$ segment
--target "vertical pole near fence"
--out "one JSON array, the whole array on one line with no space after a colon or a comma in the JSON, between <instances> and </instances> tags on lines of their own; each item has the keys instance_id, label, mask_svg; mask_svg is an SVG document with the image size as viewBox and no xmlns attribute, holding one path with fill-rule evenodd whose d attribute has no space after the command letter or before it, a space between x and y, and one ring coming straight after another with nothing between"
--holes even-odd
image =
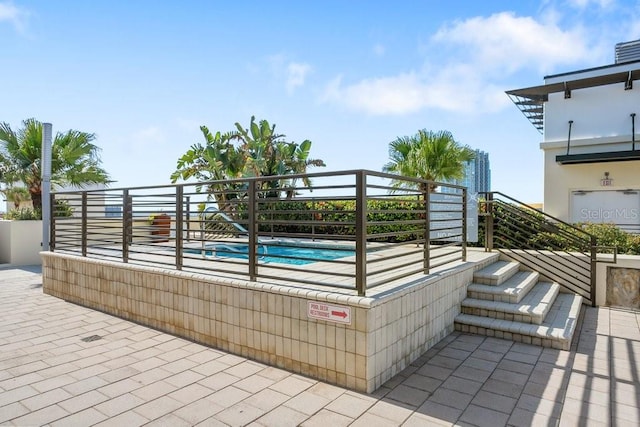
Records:
<instances>
[{"instance_id":1,"label":"vertical pole near fence","mask_svg":"<svg viewBox=\"0 0 640 427\"><path fill-rule=\"evenodd\" d=\"M596 307L596 298L597 294L596 289L597 257L597 253L596 240L595 236L590 236L590 243L591 246L590 251L591 264L590 279L590 293L591 303L592 307Z\"/></svg>"},{"instance_id":2,"label":"vertical pole near fence","mask_svg":"<svg viewBox=\"0 0 640 427\"><path fill-rule=\"evenodd\" d=\"M82 195L82 199L81 204L82 202L81 213L81 246L82 256L86 258L87 252L87 217L88 209L87 205L88 203L88 199L87 192L83 190Z\"/></svg>"},{"instance_id":3,"label":"vertical pole near fence","mask_svg":"<svg viewBox=\"0 0 640 427\"><path fill-rule=\"evenodd\" d=\"M123 262L126 263L128 262L129 252L129 242L132 241L132 231L131 227L132 221L132 200L130 197L128 189L124 189L122 197L123 199L123 206L122 229L122 254Z\"/></svg>"},{"instance_id":4,"label":"vertical pole near fence","mask_svg":"<svg viewBox=\"0 0 640 427\"><path fill-rule=\"evenodd\" d=\"M51 212L50 196L51 184L52 147L52 123L42 123L41 158L41 194L42 234L42 251L49 251L49 247Z\"/></svg>"},{"instance_id":5,"label":"vertical pole near fence","mask_svg":"<svg viewBox=\"0 0 640 427\"><path fill-rule=\"evenodd\" d=\"M467 261L467 193L467 188L463 188L462 196L463 200L462 207L462 215L463 213L462 222L462 261Z\"/></svg>"},{"instance_id":6,"label":"vertical pole near fence","mask_svg":"<svg viewBox=\"0 0 640 427\"><path fill-rule=\"evenodd\" d=\"M427 183L423 195L425 206L424 210L425 212L425 224L424 243L423 266L424 274L428 274L430 269L430 237L431 233L430 220L430 184Z\"/></svg>"},{"instance_id":7,"label":"vertical pole near fence","mask_svg":"<svg viewBox=\"0 0 640 427\"><path fill-rule=\"evenodd\" d=\"M52 214L50 220L50 231L49 246L49 250L53 252L55 249L56 224L55 221L55 214ZM50 206L55 206L55 196L54 194L50 194Z\"/></svg>"},{"instance_id":8,"label":"vertical pole near fence","mask_svg":"<svg viewBox=\"0 0 640 427\"><path fill-rule=\"evenodd\" d=\"M249 243L248 247L249 275L250 281L256 281L257 277L257 248L258 240L257 236L256 211L256 180L249 180L248 215L248 223Z\"/></svg>"},{"instance_id":9,"label":"vertical pole near fence","mask_svg":"<svg viewBox=\"0 0 640 427\"><path fill-rule=\"evenodd\" d=\"M356 172L356 219L355 217L356 233L355 237L356 243L356 273L355 271L356 288L358 295L365 296L367 283L366 269L367 255L366 251L367 233L367 218L366 175L364 170L360 170Z\"/></svg>"},{"instance_id":10,"label":"vertical pole near fence","mask_svg":"<svg viewBox=\"0 0 640 427\"><path fill-rule=\"evenodd\" d=\"M185 198L185 202L186 210L185 208L186 228L186 238L187 242L190 242L191 240L190 227L191 229L191 221L190 200L190 196L186 196Z\"/></svg>"},{"instance_id":11,"label":"vertical pole near fence","mask_svg":"<svg viewBox=\"0 0 640 427\"><path fill-rule=\"evenodd\" d=\"M182 185L178 185L176 188L176 193L175 206L176 210L175 231L175 238L176 270L182 270L183 264L183 233L184 217L183 219L184 212L183 208L184 198L184 189Z\"/></svg>"},{"instance_id":12,"label":"vertical pole near fence","mask_svg":"<svg viewBox=\"0 0 640 427\"><path fill-rule=\"evenodd\" d=\"M494 219L493 214L493 193L488 191L485 203L486 212L485 219L486 223L485 232L485 252L491 252L493 249L493 223Z\"/></svg>"}]
</instances>

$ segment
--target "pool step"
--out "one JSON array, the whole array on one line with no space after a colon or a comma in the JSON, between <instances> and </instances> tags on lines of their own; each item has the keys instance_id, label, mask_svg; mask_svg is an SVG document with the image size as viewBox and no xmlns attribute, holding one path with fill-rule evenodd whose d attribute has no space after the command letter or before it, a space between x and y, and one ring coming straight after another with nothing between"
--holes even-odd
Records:
<instances>
[{"instance_id":1,"label":"pool step","mask_svg":"<svg viewBox=\"0 0 640 427\"><path fill-rule=\"evenodd\" d=\"M507 339L525 343L561 349L569 349L582 303L582 297L569 293L560 293L560 284L541 281L539 273L520 270L519 262L499 261L475 273L474 282L468 287L467 298L461 302L461 313L455 318L455 329L459 331Z\"/></svg>"},{"instance_id":2,"label":"pool step","mask_svg":"<svg viewBox=\"0 0 640 427\"><path fill-rule=\"evenodd\" d=\"M517 273L521 265L517 262L507 261L500 260L474 273L474 283L496 286L500 285Z\"/></svg>"},{"instance_id":3,"label":"pool step","mask_svg":"<svg viewBox=\"0 0 640 427\"><path fill-rule=\"evenodd\" d=\"M476 283L472 283L468 288L468 296L471 298L514 303L519 303L537 283L540 275L536 272L526 271L519 271L499 285L491 285Z\"/></svg>"},{"instance_id":4,"label":"pool step","mask_svg":"<svg viewBox=\"0 0 640 427\"><path fill-rule=\"evenodd\" d=\"M513 320L528 323L541 324L559 292L560 287L557 283L544 282L540 282L519 302L514 303L471 298L467 298L462 301L462 313L507 320Z\"/></svg>"}]
</instances>

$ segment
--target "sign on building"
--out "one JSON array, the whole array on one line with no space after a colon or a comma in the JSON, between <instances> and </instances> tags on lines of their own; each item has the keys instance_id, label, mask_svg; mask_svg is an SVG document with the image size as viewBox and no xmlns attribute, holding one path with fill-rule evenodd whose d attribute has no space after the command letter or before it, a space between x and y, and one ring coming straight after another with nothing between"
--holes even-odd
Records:
<instances>
[{"instance_id":1,"label":"sign on building","mask_svg":"<svg viewBox=\"0 0 640 427\"><path fill-rule=\"evenodd\" d=\"M430 209L431 229L430 238L435 239L455 241L461 241L462 226L461 195L445 193L433 193L429 195L430 199ZM467 193L467 242L478 242L478 197L477 193Z\"/></svg>"},{"instance_id":2,"label":"sign on building","mask_svg":"<svg viewBox=\"0 0 640 427\"><path fill-rule=\"evenodd\" d=\"M571 221L575 223L612 223L627 231L638 233L640 230L640 190L610 190L588 191L572 191L571 196Z\"/></svg>"}]
</instances>

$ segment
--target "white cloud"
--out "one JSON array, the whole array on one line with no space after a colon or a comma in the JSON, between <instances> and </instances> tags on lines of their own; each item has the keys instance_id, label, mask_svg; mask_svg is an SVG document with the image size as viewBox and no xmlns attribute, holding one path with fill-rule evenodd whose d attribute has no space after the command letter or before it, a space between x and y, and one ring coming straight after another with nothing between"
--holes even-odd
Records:
<instances>
[{"instance_id":1,"label":"white cloud","mask_svg":"<svg viewBox=\"0 0 640 427\"><path fill-rule=\"evenodd\" d=\"M507 12L484 17L476 17L446 25L436 32L425 55L428 59L420 70L401 71L395 75L365 78L352 83L344 83L342 77L333 78L326 86L321 100L343 105L349 109L375 115L399 115L413 113L425 108L435 108L456 112L473 113L494 112L510 104L503 91L511 88L500 85L510 76L523 69L531 69L543 74L559 65L572 64L590 60L594 56L580 27L563 30L552 20L542 22L530 17L519 17Z\"/></svg>"},{"instance_id":2,"label":"white cloud","mask_svg":"<svg viewBox=\"0 0 640 427\"><path fill-rule=\"evenodd\" d=\"M377 56L382 56L385 54L386 50L385 46L379 43L373 46L373 53Z\"/></svg>"},{"instance_id":3,"label":"white cloud","mask_svg":"<svg viewBox=\"0 0 640 427\"><path fill-rule=\"evenodd\" d=\"M286 90L288 94L292 94L297 88L303 86L309 73L312 71L312 67L306 63L290 61L284 54L276 54L268 57L267 60L271 74L275 77L277 82L283 82Z\"/></svg>"},{"instance_id":4,"label":"white cloud","mask_svg":"<svg viewBox=\"0 0 640 427\"><path fill-rule=\"evenodd\" d=\"M307 74L311 71L311 66L307 64L303 63L298 63L290 62L287 66L287 71L286 88L288 93L292 93L296 88L304 85Z\"/></svg>"},{"instance_id":5,"label":"white cloud","mask_svg":"<svg viewBox=\"0 0 640 427\"><path fill-rule=\"evenodd\" d=\"M4 22L8 22L13 25L16 30L23 33L26 28L26 21L29 15L27 11L23 9L17 7L11 2L0 2L0 23Z\"/></svg>"},{"instance_id":6,"label":"white cloud","mask_svg":"<svg viewBox=\"0 0 640 427\"><path fill-rule=\"evenodd\" d=\"M366 79L351 85L343 85L341 77L335 78L326 86L323 101L338 103L351 110L360 111L373 115L401 115L415 113L424 108L434 108L456 112L472 113L494 111L508 105L509 101L502 88L473 79L465 78L471 70L463 71L462 67L457 72L441 73L436 76L424 76L414 72L405 73L397 76Z\"/></svg>"},{"instance_id":7,"label":"white cloud","mask_svg":"<svg viewBox=\"0 0 640 427\"><path fill-rule=\"evenodd\" d=\"M614 0L566 0L572 7L580 9L585 9L594 5L599 7L605 9L614 4Z\"/></svg>"},{"instance_id":8,"label":"white cloud","mask_svg":"<svg viewBox=\"0 0 640 427\"><path fill-rule=\"evenodd\" d=\"M588 38L580 26L564 31L554 22L540 22L531 17L518 17L508 11L486 17L476 17L463 21L459 21L440 29L433 37L433 41L445 46L460 47L469 53L469 60L483 69L504 69L513 72L524 67L529 67L545 72L560 64L571 64L587 59L593 54L587 45Z\"/></svg>"}]
</instances>

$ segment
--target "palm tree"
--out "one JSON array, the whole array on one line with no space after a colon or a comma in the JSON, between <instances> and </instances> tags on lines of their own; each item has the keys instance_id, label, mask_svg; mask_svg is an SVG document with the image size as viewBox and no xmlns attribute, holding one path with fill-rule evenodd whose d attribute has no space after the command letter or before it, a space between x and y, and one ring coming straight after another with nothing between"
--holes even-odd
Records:
<instances>
[{"instance_id":1,"label":"palm tree","mask_svg":"<svg viewBox=\"0 0 640 427\"><path fill-rule=\"evenodd\" d=\"M389 153L390 161L383 168L384 172L431 181L445 181L464 178L465 163L474 159L475 153L471 148L459 144L448 131L440 131L436 132L424 130L419 130L417 134L413 136L400 137L389 144ZM413 186L418 188L423 192L434 192L438 185L421 183ZM399 187L408 185L407 181L393 180L392 186Z\"/></svg>"},{"instance_id":2,"label":"palm tree","mask_svg":"<svg viewBox=\"0 0 640 427\"><path fill-rule=\"evenodd\" d=\"M30 200L30 194L26 188L22 187L8 187L1 191L5 196L7 201L13 203L15 209L19 209L22 203Z\"/></svg>"},{"instance_id":3,"label":"palm tree","mask_svg":"<svg viewBox=\"0 0 640 427\"><path fill-rule=\"evenodd\" d=\"M34 119L27 119L22 122L23 127L16 132L11 129L10 125L4 122L0 124L0 159L4 159L5 167L2 178L4 182L10 185L16 182L20 182L24 184L29 192L34 210L41 210L42 202L41 154L43 126L41 122ZM52 150L51 181L52 187L69 186L83 187L89 184L106 184L110 183L108 174L101 166L101 161L98 154L100 149L92 143L96 135L75 130L70 130L65 133L57 133L52 143Z\"/></svg>"},{"instance_id":4,"label":"palm tree","mask_svg":"<svg viewBox=\"0 0 640 427\"><path fill-rule=\"evenodd\" d=\"M310 140L305 140L301 143L287 142L284 135L275 133L276 124L270 125L267 120L260 120L257 124L253 115L250 121L249 129L244 129L239 123L235 123L237 131L233 133L232 138L240 141L240 148L246 155L247 160L245 172L245 176L279 176L295 174L305 174L308 166L324 167L324 160L308 158L312 143ZM296 180L282 180L280 181L263 181L261 189L266 191L266 196L273 197L280 197L281 188L294 186ZM309 178L304 178L305 185L310 186ZM294 193L287 189L287 194L290 198Z\"/></svg>"},{"instance_id":5,"label":"palm tree","mask_svg":"<svg viewBox=\"0 0 640 427\"><path fill-rule=\"evenodd\" d=\"M178 159L177 168L171 175L171 181L175 184L179 179L186 180L194 178L201 182L216 181L207 188L208 194L213 194L219 210L229 212L233 209L230 200L237 197L237 193L229 190L239 189L237 185L222 181L243 177L246 161L245 155L237 149L230 141L232 133L223 134L219 132L213 134L205 125L200 127L206 144L197 143L191 146L187 152Z\"/></svg>"},{"instance_id":6,"label":"palm tree","mask_svg":"<svg viewBox=\"0 0 640 427\"><path fill-rule=\"evenodd\" d=\"M205 139L205 144L199 143L191 146L189 150L177 160L177 168L171 175L172 182L194 178L201 182L212 180L217 181L208 188L208 192L214 196L220 210L230 212L230 205L227 198L237 196L236 190L240 191L244 189L242 185L222 181L236 178L276 176L298 174L305 174L308 166L326 166L322 160L309 158L312 141L306 140L301 143L287 142L284 135L275 133L275 124L271 126L267 120L256 121L252 115L248 130L242 127L239 123L235 123L236 130L224 134L217 131L214 135L204 126L200 127ZM260 192L262 196L279 197L285 187L293 187L293 180L261 181ZM291 190L286 190L288 195L292 195ZM305 179L305 184L310 185L309 180Z\"/></svg>"}]
</instances>

